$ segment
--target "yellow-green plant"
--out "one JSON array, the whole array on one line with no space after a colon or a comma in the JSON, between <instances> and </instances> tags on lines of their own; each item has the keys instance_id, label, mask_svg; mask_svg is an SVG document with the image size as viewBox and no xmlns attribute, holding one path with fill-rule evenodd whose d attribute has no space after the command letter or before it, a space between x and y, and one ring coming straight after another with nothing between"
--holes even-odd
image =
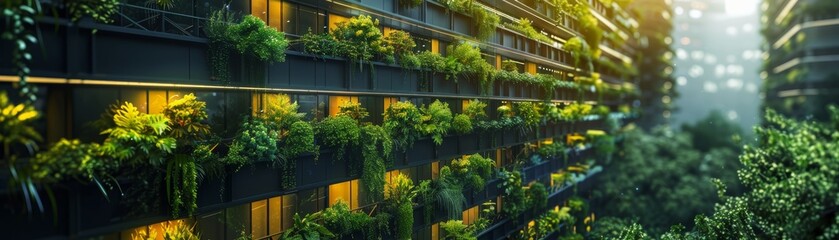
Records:
<instances>
[{"instance_id":1,"label":"yellow-green plant","mask_svg":"<svg viewBox=\"0 0 839 240\"><path fill-rule=\"evenodd\" d=\"M436 100L426 107L424 106L421 110L422 114L422 124L420 128L422 133L426 135L430 135L435 144L440 145L442 144L443 138L448 132L449 128L451 127L452 113L447 103Z\"/></svg>"},{"instance_id":2,"label":"yellow-green plant","mask_svg":"<svg viewBox=\"0 0 839 240\"><path fill-rule=\"evenodd\" d=\"M423 116L419 109L412 103L407 101L392 104L385 112L382 126L389 132L394 142L395 148L405 151L411 147L417 139L419 139L422 135L421 125L423 124Z\"/></svg>"}]
</instances>

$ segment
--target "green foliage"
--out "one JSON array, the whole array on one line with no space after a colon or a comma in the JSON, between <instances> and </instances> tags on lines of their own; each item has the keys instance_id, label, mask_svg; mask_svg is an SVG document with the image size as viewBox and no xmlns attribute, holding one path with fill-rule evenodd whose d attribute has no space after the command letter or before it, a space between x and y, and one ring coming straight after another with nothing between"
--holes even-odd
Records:
<instances>
[{"instance_id":1,"label":"green foliage","mask_svg":"<svg viewBox=\"0 0 839 240\"><path fill-rule=\"evenodd\" d=\"M400 56L411 54L416 45L409 33L401 30L393 30L383 39L385 43L393 48L393 53Z\"/></svg>"},{"instance_id":2,"label":"green foliage","mask_svg":"<svg viewBox=\"0 0 839 240\"><path fill-rule=\"evenodd\" d=\"M322 238L326 239L335 237L333 233L317 222L318 214L309 214L302 218L296 213L294 214L292 227L283 232L282 239L297 240L318 240Z\"/></svg>"},{"instance_id":3,"label":"green foliage","mask_svg":"<svg viewBox=\"0 0 839 240\"><path fill-rule=\"evenodd\" d=\"M528 228L524 234L526 234L526 239L542 239L548 235L559 229L560 224L564 223L573 224L574 218L569 213L571 208L565 207L558 210L551 210L534 220L534 224Z\"/></svg>"},{"instance_id":4,"label":"green foliage","mask_svg":"<svg viewBox=\"0 0 839 240\"><path fill-rule=\"evenodd\" d=\"M579 103L574 102L570 104L562 109L560 113L563 120L573 122L582 120L586 116L590 115L592 110L593 106L589 104Z\"/></svg>"},{"instance_id":5,"label":"green foliage","mask_svg":"<svg viewBox=\"0 0 839 240\"><path fill-rule=\"evenodd\" d=\"M273 161L276 157L279 151L277 145L277 138L275 133L271 132L263 121L259 119L244 120L239 131L239 135L233 140L227 155L223 160L227 164L232 166L237 170L251 161Z\"/></svg>"},{"instance_id":6,"label":"green foliage","mask_svg":"<svg viewBox=\"0 0 839 240\"><path fill-rule=\"evenodd\" d=\"M303 51L310 54L322 56L330 56L335 57L343 55L344 43L338 42L333 36L328 33L324 33L318 34L312 32L311 28L309 28L307 33L301 36L299 40L304 45Z\"/></svg>"},{"instance_id":7,"label":"green foliage","mask_svg":"<svg viewBox=\"0 0 839 240\"><path fill-rule=\"evenodd\" d=\"M77 21L84 16L89 16L94 20L103 23L110 23L114 20L110 17L115 14L117 11L119 0L77 0L73 1L68 1L66 4L70 13L72 21Z\"/></svg>"},{"instance_id":8,"label":"green foliage","mask_svg":"<svg viewBox=\"0 0 839 240\"><path fill-rule=\"evenodd\" d=\"M381 31L379 29L379 20L366 15L361 15L353 17L347 21L338 23L336 27L332 32L333 36L337 41L347 43L342 45L346 57L354 61L362 62L371 60L378 55L392 56L394 49L389 47L384 41Z\"/></svg>"},{"instance_id":9,"label":"green foliage","mask_svg":"<svg viewBox=\"0 0 839 240\"><path fill-rule=\"evenodd\" d=\"M366 109L362 107L360 103L347 101L342 103L339 107L339 111L336 115L345 115L354 119L359 122L369 116L369 114Z\"/></svg>"},{"instance_id":10,"label":"green foliage","mask_svg":"<svg viewBox=\"0 0 839 240\"><path fill-rule=\"evenodd\" d=\"M526 191L526 195L528 200L528 204L535 212L539 212L546 207L548 195L546 187L541 183L537 182L532 184Z\"/></svg>"},{"instance_id":11,"label":"green foliage","mask_svg":"<svg viewBox=\"0 0 839 240\"><path fill-rule=\"evenodd\" d=\"M538 105L532 102L518 102L514 104L515 115L521 117L524 123L524 127L531 129L538 126L542 120L542 116Z\"/></svg>"},{"instance_id":12,"label":"green foliage","mask_svg":"<svg viewBox=\"0 0 839 240\"><path fill-rule=\"evenodd\" d=\"M34 45L38 44L39 39L35 36L41 36L37 31L36 18L42 14L41 1L35 0L10 0L5 2L2 14L5 20L5 26L0 38L11 42L12 62L14 66L14 71L18 75L19 79L17 88L20 90L20 94L29 102L34 102L37 98L36 94L37 88L27 82L30 71L28 65L32 59L32 54L30 52Z\"/></svg>"},{"instance_id":13,"label":"green foliage","mask_svg":"<svg viewBox=\"0 0 839 240\"><path fill-rule=\"evenodd\" d=\"M708 116L698 121L694 124L683 124L681 127L682 131L690 134L692 139L693 145L696 149L701 151L706 152L716 148L724 148L739 152L741 148L741 140L743 133L741 127L734 122L730 121L718 111L712 111ZM713 132L708 130L713 128Z\"/></svg>"},{"instance_id":14,"label":"green foliage","mask_svg":"<svg viewBox=\"0 0 839 240\"><path fill-rule=\"evenodd\" d=\"M475 36L478 40L486 40L494 34L496 25L500 22L500 18L494 13L488 11L476 4L474 4L474 0L445 0L439 1L447 10L467 15L471 15L473 20L473 25L477 26L478 31Z\"/></svg>"},{"instance_id":15,"label":"green foliage","mask_svg":"<svg viewBox=\"0 0 839 240\"><path fill-rule=\"evenodd\" d=\"M422 134L431 136L435 144L441 145L443 138L448 132L451 127L452 117L452 113L447 103L441 102L437 100L427 106L423 106L421 110L422 114L422 125L419 127Z\"/></svg>"},{"instance_id":16,"label":"green foliage","mask_svg":"<svg viewBox=\"0 0 839 240\"><path fill-rule=\"evenodd\" d=\"M528 37L548 44L552 44L554 42L549 37L545 35L534 29L532 25L532 21L526 18L520 18L515 24L509 23L505 23L506 27L518 32Z\"/></svg>"},{"instance_id":17,"label":"green foliage","mask_svg":"<svg viewBox=\"0 0 839 240\"><path fill-rule=\"evenodd\" d=\"M230 30L235 17L231 11L219 10L214 12L209 16L205 30L208 37L208 54L211 73L211 78L219 81L226 82L230 82L230 71L229 60L232 47L233 38L230 34Z\"/></svg>"},{"instance_id":18,"label":"green foliage","mask_svg":"<svg viewBox=\"0 0 839 240\"><path fill-rule=\"evenodd\" d=\"M190 93L177 100L171 102L164 107L162 114L169 119L169 123L171 130L169 135L179 140L179 145L191 145L193 141L203 140L210 132L209 125L203 123L207 118L206 107L206 103L197 99L195 95Z\"/></svg>"},{"instance_id":19,"label":"green foliage","mask_svg":"<svg viewBox=\"0 0 839 240\"><path fill-rule=\"evenodd\" d=\"M743 166L738 175L741 183L749 190L739 196L725 196L723 202L715 206L713 215L696 217L697 233L706 238L727 239L735 238L808 239L835 239L839 234L839 223L833 213L837 205L837 175L839 147L837 139L839 131L839 110L832 106L828 109L832 120L826 123L799 122L785 118L771 110L765 113L765 125L755 129L759 143L754 147L747 147L739 158Z\"/></svg>"},{"instance_id":20,"label":"green foliage","mask_svg":"<svg viewBox=\"0 0 839 240\"><path fill-rule=\"evenodd\" d=\"M413 205L412 200L418 193L415 188L412 180L408 177L400 173L393 178L387 186L385 193L385 199L391 203L394 207L395 213L396 239L410 239L413 228Z\"/></svg>"},{"instance_id":21,"label":"green foliage","mask_svg":"<svg viewBox=\"0 0 839 240\"><path fill-rule=\"evenodd\" d=\"M405 151L414 145L412 144L422 136L423 115L415 105L407 101L393 103L385 112L382 126L390 133L396 148Z\"/></svg>"},{"instance_id":22,"label":"green foliage","mask_svg":"<svg viewBox=\"0 0 839 240\"><path fill-rule=\"evenodd\" d=\"M262 20L252 15L248 15L243 18L242 22L234 25L229 28L229 35L232 39L234 47L242 54L249 54L263 61L272 62L285 62L285 52L288 47L288 41L285 37L284 33L266 25Z\"/></svg>"},{"instance_id":23,"label":"green foliage","mask_svg":"<svg viewBox=\"0 0 839 240\"><path fill-rule=\"evenodd\" d=\"M192 215L197 207L196 198L197 200L197 167L194 160L189 155L181 154L175 154L173 159L167 162L165 179L167 191L167 195L171 208L173 217L177 218L179 213L186 212L188 216Z\"/></svg>"},{"instance_id":24,"label":"green foliage","mask_svg":"<svg viewBox=\"0 0 839 240\"><path fill-rule=\"evenodd\" d=\"M477 99L473 99L468 102L463 110L463 114L468 116L472 121L477 121L484 120L488 117L485 111L487 104Z\"/></svg>"},{"instance_id":25,"label":"green foliage","mask_svg":"<svg viewBox=\"0 0 839 240\"><path fill-rule=\"evenodd\" d=\"M571 54L574 59L575 66L580 66L581 62L580 61L581 59L587 61L583 63L585 63L589 66L589 70L592 70L591 60L592 58L591 54L591 49L588 44L582 39L578 37L573 37L566 42L563 46L563 50L567 51Z\"/></svg>"},{"instance_id":26,"label":"green foliage","mask_svg":"<svg viewBox=\"0 0 839 240\"><path fill-rule=\"evenodd\" d=\"M100 159L101 155L98 144L85 144L76 139L73 140L61 139L46 151L38 153L31 161L29 166L30 176L35 182L44 183L56 183L68 179L78 177L83 177L87 180L93 180L97 174L116 168L113 161L103 161Z\"/></svg>"},{"instance_id":27,"label":"green foliage","mask_svg":"<svg viewBox=\"0 0 839 240\"><path fill-rule=\"evenodd\" d=\"M453 118L452 125L452 129L458 134L462 134L460 135L471 133L473 129L472 122L471 120L467 115L463 114L458 114Z\"/></svg>"},{"instance_id":28,"label":"green foliage","mask_svg":"<svg viewBox=\"0 0 839 240\"><path fill-rule=\"evenodd\" d=\"M517 171L508 171L504 170L499 172L499 176L502 180L500 184L503 191L501 195L503 199L504 203L502 211L507 217L516 217L527 209L527 205L525 192L522 187L521 173Z\"/></svg>"},{"instance_id":29,"label":"green foliage","mask_svg":"<svg viewBox=\"0 0 839 240\"><path fill-rule=\"evenodd\" d=\"M478 80L478 82L481 86L482 92L486 93L488 91L494 80L493 74L495 73L495 68L486 61L482 56L479 48L471 45L465 42L460 43L447 46L448 59L455 61L463 66L463 72L471 74L473 78ZM457 81L457 77L453 80Z\"/></svg>"},{"instance_id":30,"label":"green foliage","mask_svg":"<svg viewBox=\"0 0 839 240\"><path fill-rule=\"evenodd\" d=\"M453 175L452 171L449 166L445 166L440 169L440 176L435 187L435 198L440 207L446 212L446 216L451 219L461 219L463 210L466 200L463 194L463 186L461 181L459 181L457 177Z\"/></svg>"},{"instance_id":31,"label":"green foliage","mask_svg":"<svg viewBox=\"0 0 839 240\"><path fill-rule=\"evenodd\" d=\"M32 125L40 116L39 112L29 103L23 103L15 104L11 102L5 92L0 92L0 139L4 146L5 161L12 161L10 158L11 151L10 147L14 144L21 144L31 151L37 147L35 143L42 140L41 136L38 132ZM164 122L162 127L166 127Z\"/></svg>"},{"instance_id":32,"label":"green foliage","mask_svg":"<svg viewBox=\"0 0 839 240\"><path fill-rule=\"evenodd\" d=\"M282 132L286 130L295 122L301 121L305 115L305 113L298 113L298 106L297 102L292 102L290 97L285 94L279 94L267 96L267 102L264 113L260 113L260 117L265 119L265 121L271 130L279 132L281 138L284 137Z\"/></svg>"},{"instance_id":33,"label":"green foliage","mask_svg":"<svg viewBox=\"0 0 839 240\"><path fill-rule=\"evenodd\" d=\"M444 234L442 239L447 240L476 240L477 238L475 235L475 230L466 225L460 220L449 220L444 222L440 223L440 227L443 231Z\"/></svg>"},{"instance_id":34,"label":"green foliage","mask_svg":"<svg viewBox=\"0 0 839 240\"><path fill-rule=\"evenodd\" d=\"M337 238L346 237L361 236L370 229L369 225L375 220L373 218L362 212L355 212L351 211L348 205L343 200L338 200L334 205L322 211L320 216L324 227L333 233Z\"/></svg>"},{"instance_id":35,"label":"green foliage","mask_svg":"<svg viewBox=\"0 0 839 240\"><path fill-rule=\"evenodd\" d=\"M319 153L319 148L315 144L314 136L315 134L312 125L307 122L301 121L292 123L283 141L283 146L279 151L281 158L283 158L287 161L304 153Z\"/></svg>"},{"instance_id":36,"label":"green foliage","mask_svg":"<svg viewBox=\"0 0 839 240\"><path fill-rule=\"evenodd\" d=\"M340 160L344 158L344 155L347 149L358 143L361 136L361 130L357 121L350 117L345 115L339 116L329 117L320 122L317 127L318 136L326 146L335 148L335 158Z\"/></svg>"},{"instance_id":37,"label":"green foliage","mask_svg":"<svg viewBox=\"0 0 839 240\"><path fill-rule=\"evenodd\" d=\"M169 123L169 119L160 114L147 114L141 113L130 102L125 102L115 113L113 117L113 121L115 125L101 132L108 136L102 145L102 149L105 154L121 161L129 160L130 163L142 163L145 159L154 166L160 166L166 159L166 155L172 153L176 147L176 140L168 135L167 132L170 128Z\"/></svg>"},{"instance_id":38,"label":"green foliage","mask_svg":"<svg viewBox=\"0 0 839 240\"><path fill-rule=\"evenodd\" d=\"M563 144L557 143L554 143L550 144L543 144L538 150L537 148L537 153L544 158L551 158L564 156L565 152L565 147Z\"/></svg>"},{"instance_id":39,"label":"green foliage","mask_svg":"<svg viewBox=\"0 0 839 240\"><path fill-rule=\"evenodd\" d=\"M454 159L450 165L452 176L456 181L455 184L459 185L462 188L470 188L476 191L483 191L485 183L492 175L492 170L494 166L494 161L488 158L484 158L479 154L474 154L469 156L458 159Z\"/></svg>"},{"instance_id":40,"label":"green foliage","mask_svg":"<svg viewBox=\"0 0 839 240\"><path fill-rule=\"evenodd\" d=\"M385 129L379 126L373 125L367 125L361 128L362 140L363 138L361 152L363 160L363 167L361 181L367 188L367 192L371 199L378 199L383 196L385 181L386 166L385 161L389 160L392 152L393 142Z\"/></svg>"},{"instance_id":41,"label":"green foliage","mask_svg":"<svg viewBox=\"0 0 839 240\"><path fill-rule=\"evenodd\" d=\"M703 153L693 148L689 135L661 128L653 130L649 135L637 129L624 133L623 145L619 150L621 157L604 166L608 172L600 176L600 187L592 192L592 203L599 211L598 215L626 218L637 218L638 223L646 227L648 232L653 235L659 235L675 223L691 227L695 215L702 213L710 213L713 207L712 203L718 199L710 178L724 178L727 183L734 182L735 171L739 168L735 159L736 153L729 150L718 149L715 153Z\"/></svg>"}]
</instances>

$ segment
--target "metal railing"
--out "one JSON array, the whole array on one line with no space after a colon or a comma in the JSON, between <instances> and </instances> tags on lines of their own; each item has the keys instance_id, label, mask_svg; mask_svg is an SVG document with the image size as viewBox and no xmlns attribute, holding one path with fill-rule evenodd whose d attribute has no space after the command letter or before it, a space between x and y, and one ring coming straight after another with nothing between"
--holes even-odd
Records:
<instances>
[{"instance_id":1,"label":"metal railing","mask_svg":"<svg viewBox=\"0 0 839 240\"><path fill-rule=\"evenodd\" d=\"M157 9L129 4L120 3L113 24L121 27L130 28L148 31L172 34L195 37L206 37L204 30L208 19L199 17Z\"/></svg>"}]
</instances>

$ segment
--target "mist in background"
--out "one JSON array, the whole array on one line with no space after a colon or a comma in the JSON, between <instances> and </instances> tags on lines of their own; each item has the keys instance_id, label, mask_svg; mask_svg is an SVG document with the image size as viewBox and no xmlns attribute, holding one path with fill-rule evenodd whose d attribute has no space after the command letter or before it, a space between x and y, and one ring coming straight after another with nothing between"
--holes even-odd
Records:
<instances>
[{"instance_id":1,"label":"mist in background","mask_svg":"<svg viewBox=\"0 0 839 240\"><path fill-rule=\"evenodd\" d=\"M662 101L674 101L677 109L670 117L671 126L678 127L685 123L693 123L706 117L711 111L718 110L728 119L739 124L746 134L750 134L753 126L759 123L760 116L759 109L761 103L759 70L762 58L758 0L676 0L673 5L674 9L674 29L671 45L675 54L674 61L675 66L674 75L677 86L662 86L666 87L676 87L680 95L676 100L662 99Z\"/></svg>"}]
</instances>

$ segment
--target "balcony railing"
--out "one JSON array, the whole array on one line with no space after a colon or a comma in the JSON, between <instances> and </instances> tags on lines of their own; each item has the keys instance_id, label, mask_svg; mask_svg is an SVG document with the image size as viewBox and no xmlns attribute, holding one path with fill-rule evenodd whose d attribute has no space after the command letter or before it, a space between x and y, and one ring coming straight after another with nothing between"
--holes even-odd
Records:
<instances>
[{"instance_id":1,"label":"balcony railing","mask_svg":"<svg viewBox=\"0 0 839 240\"><path fill-rule=\"evenodd\" d=\"M129 4L120 3L113 24L121 27L130 28L148 31L172 34L194 37L206 37L204 30L207 23L207 19L163 10Z\"/></svg>"}]
</instances>

